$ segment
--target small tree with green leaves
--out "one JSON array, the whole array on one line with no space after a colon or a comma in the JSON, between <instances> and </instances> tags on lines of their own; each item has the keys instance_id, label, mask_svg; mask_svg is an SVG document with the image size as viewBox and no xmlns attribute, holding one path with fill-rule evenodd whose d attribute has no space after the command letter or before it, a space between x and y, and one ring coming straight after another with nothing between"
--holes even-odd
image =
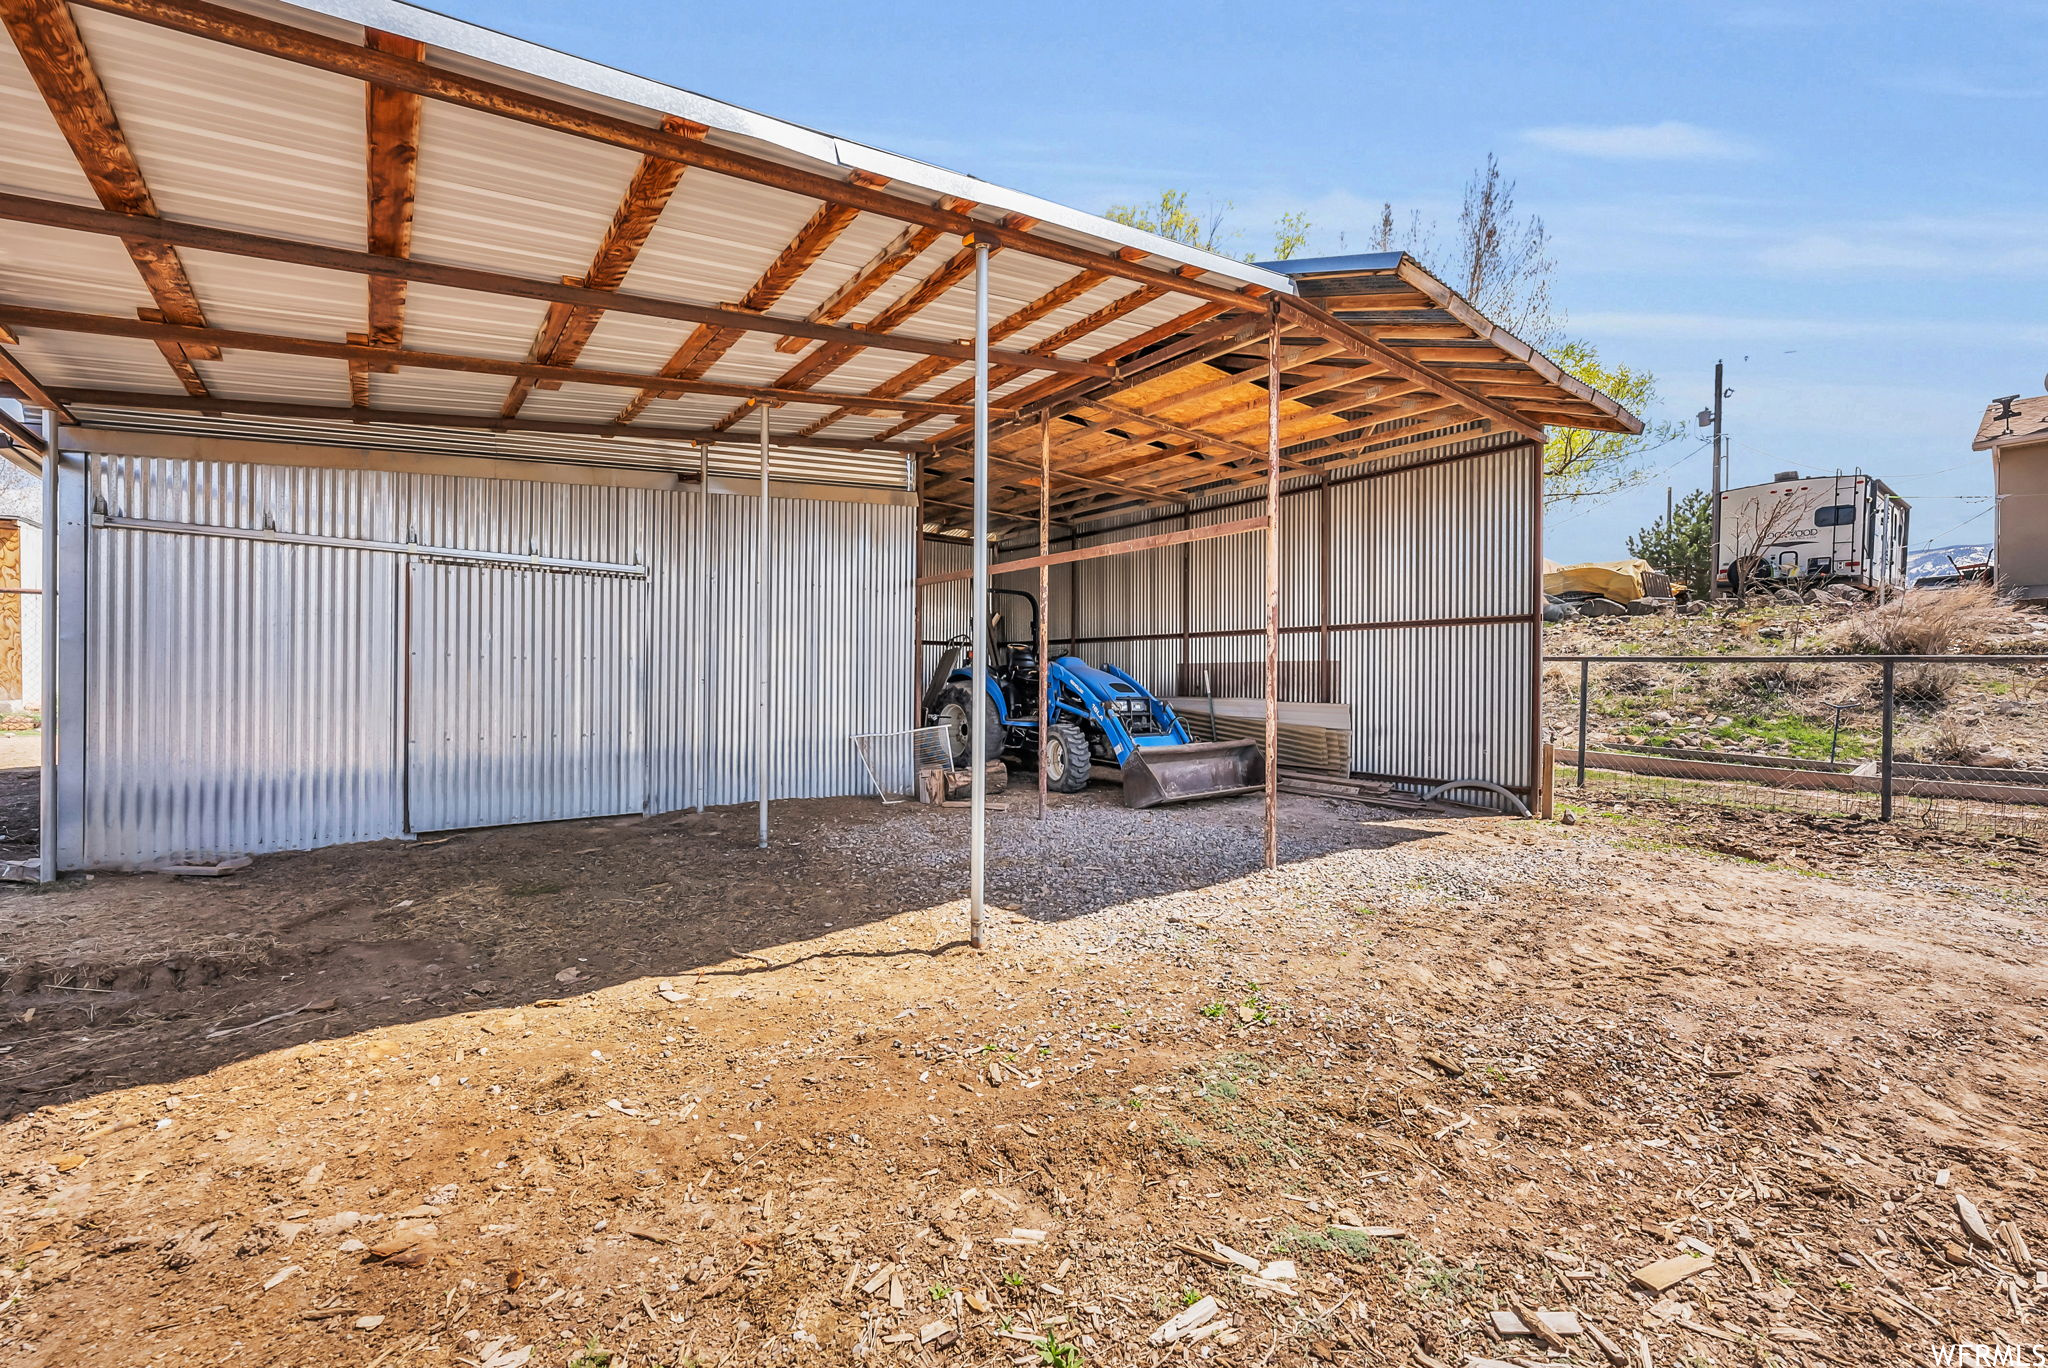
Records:
<instances>
[{"instance_id":1,"label":"small tree with green leaves","mask_svg":"<svg viewBox=\"0 0 2048 1368\"><path fill-rule=\"evenodd\" d=\"M1242 231L1227 225L1231 202L1211 206L1205 213L1191 210L1186 190L1166 189L1154 203L1112 205L1104 214L1110 220L1206 251L1229 255L1234 242L1242 241ZM1273 225L1273 246L1270 254L1244 253L1242 260L1284 260L1297 255L1307 243L1312 226L1304 212L1283 213Z\"/></svg>"},{"instance_id":2,"label":"small tree with green leaves","mask_svg":"<svg viewBox=\"0 0 2048 1368\"><path fill-rule=\"evenodd\" d=\"M1626 540L1629 553L1670 574L1674 581L1684 583L1698 596L1709 592L1711 571L1711 508L1709 492L1697 489L1680 499L1667 517L1660 518Z\"/></svg>"},{"instance_id":3,"label":"small tree with green leaves","mask_svg":"<svg viewBox=\"0 0 2048 1368\"><path fill-rule=\"evenodd\" d=\"M1685 429L1681 422L1648 420L1640 434L1552 428L1545 450L1545 496L1547 505L1614 493L1641 483L1647 477L1641 459L1651 450L1682 438ZM1650 372L1624 364L1604 364L1596 346L1581 340L1564 340L1548 352L1561 369L1641 415L1652 411L1658 400L1656 379Z\"/></svg>"}]
</instances>

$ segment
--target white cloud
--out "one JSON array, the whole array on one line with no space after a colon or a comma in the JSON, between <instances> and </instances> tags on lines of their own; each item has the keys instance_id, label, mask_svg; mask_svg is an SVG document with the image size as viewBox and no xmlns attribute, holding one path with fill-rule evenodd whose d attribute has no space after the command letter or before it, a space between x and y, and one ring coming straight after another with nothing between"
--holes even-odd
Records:
<instances>
[{"instance_id":1,"label":"white cloud","mask_svg":"<svg viewBox=\"0 0 2048 1368\"><path fill-rule=\"evenodd\" d=\"M1570 320L1574 330L1599 338L1608 337L1775 346L1810 343L1897 343L1955 348L2010 346L2015 348L2048 346L2048 326L2017 325L1971 320L1743 316L1686 312L1608 310L1575 312Z\"/></svg>"},{"instance_id":2,"label":"white cloud","mask_svg":"<svg viewBox=\"0 0 2048 1368\"><path fill-rule=\"evenodd\" d=\"M1737 138L1692 124L1676 121L1666 121L1654 124L1632 125L1563 125L1526 129L1519 136L1532 145L1568 154L1610 160L1643 161L1720 161L1750 159L1758 155L1756 149Z\"/></svg>"},{"instance_id":3,"label":"white cloud","mask_svg":"<svg viewBox=\"0 0 2048 1368\"><path fill-rule=\"evenodd\" d=\"M1903 74L1888 82L1895 88L1915 93L1956 99L2005 101L2038 99L2048 96L2048 85L2019 85L1985 82L1954 71L1923 71Z\"/></svg>"}]
</instances>

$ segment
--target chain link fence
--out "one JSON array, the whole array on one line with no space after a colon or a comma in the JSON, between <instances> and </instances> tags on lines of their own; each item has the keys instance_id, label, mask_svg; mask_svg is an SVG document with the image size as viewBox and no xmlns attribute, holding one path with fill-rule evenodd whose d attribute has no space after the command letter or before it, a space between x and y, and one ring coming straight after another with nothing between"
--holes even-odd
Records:
<instances>
[{"instance_id":1,"label":"chain link fence","mask_svg":"<svg viewBox=\"0 0 2048 1368\"><path fill-rule=\"evenodd\" d=\"M1854 656L1690 656L1606 655L1546 657L1546 718L1555 747L1557 793L1614 793L1644 798L2048 835L2048 655Z\"/></svg>"}]
</instances>

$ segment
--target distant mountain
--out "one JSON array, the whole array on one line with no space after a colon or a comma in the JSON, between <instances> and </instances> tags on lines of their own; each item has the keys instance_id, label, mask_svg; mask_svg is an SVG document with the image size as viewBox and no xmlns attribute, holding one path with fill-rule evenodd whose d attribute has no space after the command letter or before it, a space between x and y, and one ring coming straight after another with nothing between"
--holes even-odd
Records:
<instances>
[{"instance_id":1,"label":"distant mountain","mask_svg":"<svg viewBox=\"0 0 2048 1368\"><path fill-rule=\"evenodd\" d=\"M1923 577L1953 575L1956 567L1991 562L1994 558L1994 546L1987 544L1961 544L1927 549L1909 553L1907 564L1908 583L1916 582Z\"/></svg>"}]
</instances>

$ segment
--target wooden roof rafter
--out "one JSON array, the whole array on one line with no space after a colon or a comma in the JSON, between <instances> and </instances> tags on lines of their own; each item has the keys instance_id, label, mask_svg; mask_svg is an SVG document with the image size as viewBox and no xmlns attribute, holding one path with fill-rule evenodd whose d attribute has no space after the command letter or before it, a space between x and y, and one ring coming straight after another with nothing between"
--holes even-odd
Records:
<instances>
[{"instance_id":1,"label":"wooden roof rafter","mask_svg":"<svg viewBox=\"0 0 2048 1368\"><path fill-rule=\"evenodd\" d=\"M862 394L832 393L721 383L703 379L671 381L661 376L604 369L558 366L398 347L383 347L220 328L187 328L160 322L0 304L0 321L22 328L112 337L129 337L219 348L343 360L363 360L372 364L628 388L729 397L755 402L833 405L845 403L882 412L961 415L970 412L969 406L900 398L874 399Z\"/></svg>"},{"instance_id":2,"label":"wooden roof rafter","mask_svg":"<svg viewBox=\"0 0 2048 1368\"><path fill-rule=\"evenodd\" d=\"M70 0L77 5L320 70L394 88L631 151L671 158L715 173L835 203L964 238L979 234L997 246L1081 267L1099 265L1112 274L1218 302L1240 305L1271 292L1254 283L1224 286L1156 267L1091 251L1014 225L978 220L944 206L870 188L853 181L776 161L709 140L689 139L615 115L485 79L439 63L377 52L307 29L199 0Z\"/></svg>"},{"instance_id":3,"label":"wooden roof rafter","mask_svg":"<svg viewBox=\"0 0 2048 1368\"><path fill-rule=\"evenodd\" d=\"M617 293L666 208L687 168L664 158L642 156L584 274L574 282L586 289ZM552 301L548 307L528 355L533 361L554 365L575 365L604 313L595 306ZM533 388L556 388L558 383L536 381L523 377L514 381L500 410L502 417L516 417ZM663 127L682 136L702 137L704 126L669 115Z\"/></svg>"},{"instance_id":4,"label":"wooden roof rafter","mask_svg":"<svg viewBox=\"0 0 2048 1368\"><path fill-rule=\"evenodd\" d=\"M810 269L860 212L843 205L824 202L771 262L733 308L745 313L763 314ZM705 374L743 334L735 328L700 323L662 368L663 374L688 379ZM656 396L644 392L630 400L617 418L621 423L632 423ZM855 174L860 183L878 185L887 183L881 178Z\"/></svg>"},{"instance_id":5,"label":"wooden roof rafter","mask_svg":"<svg viewBox=\"0 0 2048 1368\"><path fill-rule=\"evenodd\" d=\"M0 220L34 223L100 235L131 236L223 254L372 276L385 275L466 291L695 323L707 322L743 330L916 354L972 358L971 343L898 334L879 336L856 329L744 312L727 307L589 288L559 280L540 279L487 269L391 257L258 234L97 210L78 205L0 192ZM1025 363L1033 370L1106 377L1114 372L1107 363L1002 351L1000 359Z\"/></svg>"},{"instance_id":6,"label":"wooden roof rafter","mask_svg":"<svg viewBox=\"0 0 2048 1368\"><path fill-rule=\"evenodd\" d=\"M55 412L66 421L75 422L75 418L61 400L47 387L4 345L0 345L0 381L12 386L18 391L20 397L40 408ZM15 342L15 335L4 327L0 327L0 342Z\"/></svg>"},{"instance_id":7,"label":"wooden roof rafter","mask_svg":"<svg viewBox=\"0 0 2048 1368\"><path fill-rule=\"evenodd\" d=\"M416 94L368 84L364 87L367 200L367 245L369 252L388 257L410 257L417 183L418 148L422 102ZM350 340L390 347L402 345L406 282L401 278L372 276L367 278L367 324L364 333L351 335ZM370 49L416 60L425 57L424 43L371 28L364 35ZM370 405L370 364L362 360L347 363L352 406L366 408Z\"/></svg>"},{"instance_id":8,"label":"wooden roof rafter","mask_svg":"<svg viewBox=\"0 0 2048 1368\"><path fill-rule=\"evenodd\" d=\"M129 215L156 216L155 202L66 0L0 0L0 17L94 193L106 210ZM202 328L208 321L176 248L138 235L122 240L155 306L137 311L140 318ZM167 364L188 394L204 398L209 392L195 362L219 360L218 350L163 341L158 344Z\"/></svg>"},{"instance_id":9,"label":"wooden roof rafter","mask_svg":"<svg viewBox=\"0 0 2048 1368\"><path fill-rule=\"evenodd\" d=\"M1079 272L990 326L987 334L990 346L1011 336L1084 295L1108 278L1105 273L1092 269ZM959 363L943 358L927 358L914 364L878 386L873 393L890 395L907 393L956 367ZM849 410L841 409L828 414L806 428L805 432L815 432L851 414Z\"/></svg>"},{"instance_id":10,"label":"wooden roof rafter","mask_svg":"<svg viewBox=\"0 0 2048 1368\"><path fill-rule=\"evenodd\" d=\"M630 438L687 443L731 441L731 436L702 428L688 429L660 425L521 418L378 407L369 409L260 400L206 398L131 391L80 388L53 392L50 401L85 409L141 410L158 412L222 414L347 423L367 427L380 425L501 433L528 433L583 437ZM777 436L778 447L848 452L883 450L913 456L922 450L910 444L877 445L870 440ZM65 421L77 425L79 421L69 410L62 412ZM0 397L5 397L6 385L0 385Z\"/></svg>"},{"instance_id":11,"label":"wooden roof rafter","mask_svg":"<svg viewBox=\"0 0 2048 1368\"><path fill-rule=\"evenodd\" d=\"M1140 286L1066 326L1030 348L1029 355L1051 357L1081 338L1164 296L1166 292L1160 287ZM1030 372L1030 367L1023 365L999 365L991 364L989 383L992 391ZM940 398L952 401L971 396L974 382L971 377L941 394ZM1128 353L1120 346L1090 358L1095 363L1113 362ZM919 425L905 422L879 434L886 439L901 436ZM1220 309L1213 304L1200 306L1185 317L1196 317L1198 322L1212 316Z\"/></svg>"},{"instance_id":12,"label":"wooden roof rafter","mask_svg":"<svg viewBox=\"0 0 2048 1368\"><path fill-rule=\"evenodd\" d=\"M962 246L890 305L884 307L860 329L885 336L953 290L972 274L978 248L972 240L964 240ZM856 344L819 347L776 378L775 385L786 388L807 388L832 373L865 348ZM736 408L713 424L721 430L731 427L744 413L744 408ZM1029 226L1025 221L1012 218L1011 227Z\"/></svg>"}]
</instances>

